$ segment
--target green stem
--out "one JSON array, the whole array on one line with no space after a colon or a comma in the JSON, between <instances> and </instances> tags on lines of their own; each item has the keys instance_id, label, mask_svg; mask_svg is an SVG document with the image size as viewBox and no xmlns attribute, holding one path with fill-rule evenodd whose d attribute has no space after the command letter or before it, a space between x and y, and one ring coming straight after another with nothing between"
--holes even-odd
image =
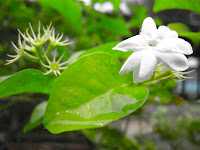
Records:
<instances>
[{"instance_id":1,"label":"green stem","mask_svg":"<svg viewBox=\"0 0 200 150\"><path fill-rule=\"evenodd\" d=\"M44 62L43 52L42 52L42 44L41 45L36 45L35 48L36 49L36 54L38 56L39 59L39 64L40 64L41 68L43 71L46 71L46 68L41 64L41 61ZM42 60L40 61L40 60Z\"/></svg>"},{"instance_id":2,"label":"green stem","mask_svg":"<svg viewBox=\"0 0 200 150\"><path fill-rule=\"evenodd\" d=\"M171 70L167 70L163 72L162 72L156 76L155 73L152 77L151 79L150 77L150 79L140 83L136 83L136 85L141 85L154 84L158 82L159 81L167 79L171 77L172 75L172 74Z\"/></svg>"},{"instance_id":3,"label":"green stem","mask_svg":"<svg viewBox=\"0 0 200 150\"><path fill-rule=\"evenodd\" d=\"M36 45L35 47L37 54L38 58L42 61L44 60L42 50L42 45Z\"/></svg>"},{"instance_id":4,"label":"green stem","mask_svg":"<svg viewBox=\"0 0 200 150\"><path fill-rule=\"evenodd\" d=\"M38 64L39 60L38 58L27 53L23 53L22 56L22 57L31 61L36 62L37 62Z\"/></svg>"},{"instance_id":5,"label":"green stem","mask_svg":"<svg viewBox=\"0 0 200 150\"><path fill-rule=\"evenodd\" d=\"M55 44L54 45L51 41L47 49L46 54L48 56L52 50L56 47Z\"/></svg>"}]
</instances>

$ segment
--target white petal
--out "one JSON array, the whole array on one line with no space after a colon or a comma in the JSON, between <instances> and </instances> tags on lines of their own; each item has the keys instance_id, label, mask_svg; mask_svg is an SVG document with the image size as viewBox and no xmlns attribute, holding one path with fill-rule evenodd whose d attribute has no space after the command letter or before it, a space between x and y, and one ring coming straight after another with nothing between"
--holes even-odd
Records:
<instances>
[{"instance_id":1,"label":"white petal","mask_svg":"<svg viewBox=\"0 0 200 150\"><path fill-rule=\"evenodd\" d=\"M143 51L136 51L138 52L133 52L133 55L132 53L123 65L120 71L120 74L122 74L132 71L138 67L139 67L141 60L143 56Z\"/></svg>"},{"instance_id":2,"label":"white petal","mask_svg":"<svg viewBox=\"0 0 200 150\"><path fill-rule=\"evenodd\" d=\"M161 52L157 51L156 53L156 57L159 61L163 62L166 66L172 70L179 71L183 71L188 69L188 61L185 55L180 53L174 52Z\"/></svg>"},{"instance_id":3,"label":"white petal","mask_svg":"<svg viewBox=\"0 0 200 150\"><path fill-rule=\"evenodd\" d=\"M136 35L121 42L114 47L113 50L119 50L124 52L131 51L135 51L143 49L147 46L146 37L141 35Z\"/></svg>"},{"instance_id":4,"label":"white petal","mask_svg":"<svg viewBox=\"0 0 200 150\"><path fill-rule=\"evenodd\" d=\"M172 51L182 53L188 55L192 54L193 52L192 47L190 43L180 38L168 38L164 40L159 43L158 44L156 47L157 50L162 51Z\"/></svg>"},{"instance_id":5,"label":"white petal","mask_svg":"<svg viewBox=\"0 0 200 150\"><path fill-rule=\"evenodd\" d=\"M139 65L138 67L134 69L133 74L133 81L134 83L141 82L139 78Z\"/></svg>"},{"instance_id":6,"label":"white petal","mask_svg":"<svg viewBox=\"0 0 200 150\"><path fill-rule=\"evenodd\" d=\"M141 34L144 34L149 36L153 36L155 34L156 30L157 30L156 25L154 21L151 17L147 17L143 22L141 30Z\"/></svg>"},{"instance_id":7,"label":"white petal","mask_svg":"<svg viewBox=\"0 0 200 150\"><path fill-rule=\"evenodd\" d=\"M178 35L176 31L171 30L166 26L160 26L157 31L157 35L159 38L159 36L167 38L166 37L178 38Z\"/></svg>"},{"instance_id":8,"label":"white petal","mask_svg":"<svg viewBox=\"0 0 200 150\"><path fill-rule=\"evenodd\" d=\"M139 75L138 75L140 83L141 82L142 82L150 78L153 74L157 66L157 60L153 52L149 51L147 51L143 57L140 64Z\"/></svg>"}]
</instances>

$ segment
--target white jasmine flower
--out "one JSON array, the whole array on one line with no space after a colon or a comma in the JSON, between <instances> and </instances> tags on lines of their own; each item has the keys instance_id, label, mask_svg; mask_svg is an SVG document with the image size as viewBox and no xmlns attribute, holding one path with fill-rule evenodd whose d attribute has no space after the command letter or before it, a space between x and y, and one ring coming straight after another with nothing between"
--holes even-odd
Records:
<instances>
[{"instance_id":1,"label":"white jasmine flower","mask_svg":"<svg viewBox=\"0 0 200 150\"><path fill-rule=\"evenodd\" d=\"M56 77L58 75L56 74L61 75L61 72L60 71L65 69L68 67L61 67L64 65L68 63L68 61L61 63L60 62L63 57L65 53L63 53L63 55L56 61L55 57L56 59L56 53L54 54L53 61L51 62L48 57L47 57L45 52L44 51L44 55L47 61L48 65L44 64L41 60L41 64L45 67L49 69L49 71L45 73L44 74L46 75L52 72L55 74Z\"/></svg>"},{"instance_id":2,"label":"white jasmine flower","mask_svg":"<svg viewBox=\"0 0 200 150\"><path fill-rule=\"evenodd\" d=\"M38 31L37 35L35 34L32 27L30 23L29 24L32 34L33 37L31 37L28 31L28 27L26 30L26 35L24 32L24 34L19 30L18 30L21 35L24 39L25 40L30 43L34 45L35 46L43 44L48 40L52 31L51 26L51 22L49 26L47 26L47 29L43 28L44 32L43 36L41 36L40 27L40 21L38 27Z\"/></svg>"},{"instance_id":3,"label":"white jasmine flower","mask_svg":"<svg viewBox=\"0 0 200 150\"><path fill-rule=\"evenodd\" d=\"M142 82L150 78L153 74L156 68L158 63L161 62L165 65L170 69L176 71L185 71L188 67L188 61L185 55L189 55L193 53L192 47L191 47L190 43L182 39L178 38L177 32L171 30L165 26L160 26L157 30L155 22L151 17L147 17L143 22L140 34L127 39L121 42L112 49L115 50L119 50L125 52L130 51L134 51L126 61L120 71L120 75L128 72L133 71L133 77L134 83Z\"/></svg>"},{"instance_id":4,"label":"white jasmine flower","mask_svg":"<svg viewBox=\"0 0 200 150\"><path fill-rule=\"evenodd\" d=\"M52 29L52 34L49 38L50 41L56 46L57 45L61 46L65 46L70 44L73 42L68 42L68 39L66 39L63 41L60 40L63 38L63 34L61 34L60 38L58 33L56 37L55 34L55 28Z\"/></svg>"},{"instance_id":5,"label":"white jasmine flower","mask_svg":"<svg viewBox=\"0 0 200 150\"><path fill-rule=\"evenodd\" d=\"M33 56L25 51L25 50L30 51L34 51L34 47L32 46L27 45L26 42L27 41L23 41L22 43L21 38L19 33L18 38L19 36L18 42L19 48L12 42L11 42L13 46L16 53L17 53L16 55L12 55L8 54L7 55L13 59L9 60L5 60L7 61L6 65L16 62L20 57L25 57L23 58L31 59L33 61L37 61L38 59L37 57Z\"/></svg>"}]
</instances>

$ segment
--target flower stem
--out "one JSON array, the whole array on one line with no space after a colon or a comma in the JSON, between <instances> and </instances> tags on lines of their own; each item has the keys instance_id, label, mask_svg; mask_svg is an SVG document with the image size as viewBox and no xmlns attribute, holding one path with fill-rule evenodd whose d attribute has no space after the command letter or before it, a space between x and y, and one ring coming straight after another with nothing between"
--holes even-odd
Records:
<instances>
[{"instance_id":1,"label":"flower stem","mask_svg":"<svg viewBox=\"0 0 200 150\"><path fill-rule=\"evenodd\" d=\"M36 45L35 47L37 54L37 55L42 62L44 60L42 50L42 45Z\"/></svg>"},{"instance_id":2,"label":"flower stem","mask_svg":"<svg viewBox=\"0 0 200 150\"><path fill-rule=\"evenodd\" d=\"M137 84L135 85L141 85L154 84L158 82L159 81L167 79L171 77L172 77L172 71L170 70L166 70L166 71L159 73L161 74L155 75L154 73L153 77L148 80L145 81Z\"/></svg>"},{"instance_id":3,"label":"flower stem","mask_svg":"<svg viewBox=\"0 0 200 150\"><path fill-rule=\"evenodd\" d=\"M39 62L39 59L36 57L29 54L25 52L22 54L22 57L31 61L35 62Z\"/></svg>"},{"instance_id":4,"label":"flower stem","mask_svg":"<svg viewBox=\"0 0 200 150\"><path fill-rule=\"evenodd\" d=\"M56 47L55 44L54 45L51 41L47 49L46 54L48 56L52 50Z\"/></svg>"},{"instance_id":5,"label":"flower stem","mask_svg":"<svg viewBox=\"0 0 200 150\"><path fill-rule=\"evenodd\" d=\"M46 71L46 68L42 65L41 61L44 62L44 59L42 51L42 44L40 45L36 45L35 47L36 51L36 55L37 55L39 59L39 63L41 67L42 70L45 71Z\"/></svg>"}]
</instances>

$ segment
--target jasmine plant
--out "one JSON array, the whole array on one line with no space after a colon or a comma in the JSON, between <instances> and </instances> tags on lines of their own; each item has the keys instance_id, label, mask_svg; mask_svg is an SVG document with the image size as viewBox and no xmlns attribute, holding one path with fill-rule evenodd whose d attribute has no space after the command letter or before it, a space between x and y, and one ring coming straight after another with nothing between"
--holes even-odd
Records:
<instances>
[{"instance_id":1,"label":"jasmine plant","mask_svg":"<svg viewBox=\"0 0 200 150\"><path fill-rule=\"evenodd\" d=\"M66 52L64 52L60 58L56 58L56 51L57 46L66 46L72 43L66 39L62 41L63 35L55 34L55 28L50 25L43 29L42 35L39 22L38 31L36 35L30 23L31 36L28 28L25 33L19 32L18 47L12 42L17 55L7 55L13 59L7 60L8 64L14 63L21 57L37 63L40 65L43 72L33 69L26 69L0 82L0 98L25 92L33 92L46 94L50 95L49 100L36 107L35 110L39 110L44 113L38 115L33 111L30 121L23 130L26 132L43 123L44 127L55 134L67 131L78 130L101 127L105 126L111 122L126 116L132 113L144 105L153 88L150 88L155 84L165 85L169 81L174 82L176 78L180 80L188 78L183 75L191 72L182 72L188 69L188 61L185 55L190 55L193 51L191 45L185 40L178 38L177 32L171 30L165 26L161 26L157 29L154 20L148 16L143 22L140 34L121 42L116 42L105 44L77 54L72 55L68 61L61 62ZM119 59L126 60L123 66ZM9 92L4 87L5 85L9 87ZM50 76L52 72L57 78ZM14 81L17 88L12 86ZM129 72L133 71L133 78ZM73 59L72 63L68 62Z\"/></svg>"}]
</instances>

